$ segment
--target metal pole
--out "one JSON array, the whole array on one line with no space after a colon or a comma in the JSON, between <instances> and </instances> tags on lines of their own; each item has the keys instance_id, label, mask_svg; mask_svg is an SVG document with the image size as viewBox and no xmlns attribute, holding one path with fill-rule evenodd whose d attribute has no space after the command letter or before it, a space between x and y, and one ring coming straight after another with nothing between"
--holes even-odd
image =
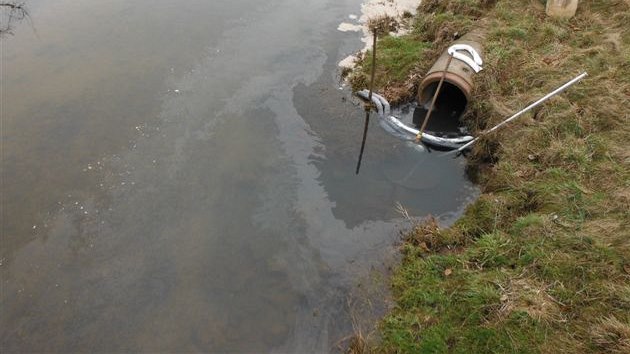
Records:
<instances>
[{"instance_id":1,"label":"metal pole","mask_svg":"<svg viewBox=\"0 0 630 354\"><path fill-rule=\"evenodd\" d=\"M431 115L436 101L446 76L448 69L449 68L453 58L453 55L449 55L446 65L440 80L433 97L428 111L422 124L418 134L417 133L416 140L418 141L420 140L428 122Z\"/></svg>"},{"instance_id":2,"label":"metal pole","mask_svg":"<svg viewBox=\"0 0 630 354\"><path fill-rule=\"evenodd\" d=\"M536 107L544 102L550 98L560 93L565 90L569 87L578 82L588 75L584 72L555 90L530 105L494 127L480 135L480 136L472 140L466 144L457 149L457 152L461 152L468 147L485 135L496 130L502 126L514 120L523 114Z\"/></svg>"},{"instance_id":3,"label":"metal pole","mask_svg":"<svg viewBox=\"0 0 630 354\"><path fill-rule=\"evenodd\" d=\"M371 103L372 105L372 96L374 83L375 79L376 57L376 49L377 35L377 31L376 27L373 31L373 36L372 57L372 65L371 76L368 101L370 105Z\"/></svg>"}]
</instances>

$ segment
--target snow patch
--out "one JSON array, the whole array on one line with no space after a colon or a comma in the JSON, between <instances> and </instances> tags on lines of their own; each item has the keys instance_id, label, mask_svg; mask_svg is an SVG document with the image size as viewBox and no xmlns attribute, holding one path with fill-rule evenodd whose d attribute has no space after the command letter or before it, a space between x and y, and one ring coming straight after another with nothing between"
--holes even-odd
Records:
<instances>
[{"instance_id":1,"label":"snow patch","mask_svg":"<svg viewBox=\"0 0 630 354\"><path fill-rule=\"evenodd\" d=\"M341 60L338 64L338 66L342 68L346 68L351 69L355 67L357 59L358 59L357 56L353 55L351 55Z\"/></svg>"},{"instance_id":2,"label":"snow patch","mask_svg":"<svg viewBox=\"0 0 630 354\"><path fill-rule=\"evenodd\" d=\"M362 31L363 35L361 40L365 45L361 52L364 53L371 48L373 39L372 34L367 27L367 23L369 19L383 16L387 16L393 18L398 22L402 22L403 17L407 14L415 15L417 8L420 4L421 0L367 0L361 7L361 13L360 18L352 14L348 16L351 20L354 20L358 23L341 23L338 28L339 31L347 32L352 31ZM358 55L352 55L342 60L338 65L345 68L353 68L358 59ZM408 29L402 28L395 32L389 35L399 36L408 33Z\"/></svg>"},{"instance_id":3,"label":"snow patch","mask_svg":"<svg viewBox=\"0 0 630 354\"><path fill-rule=\"evenodd\" d=\"M341 23L338 27L338 30L342 32L358 32L362 30L362 26L357 24L353 24L344 22L345 23Z\"/></svg>"}]
</instances>

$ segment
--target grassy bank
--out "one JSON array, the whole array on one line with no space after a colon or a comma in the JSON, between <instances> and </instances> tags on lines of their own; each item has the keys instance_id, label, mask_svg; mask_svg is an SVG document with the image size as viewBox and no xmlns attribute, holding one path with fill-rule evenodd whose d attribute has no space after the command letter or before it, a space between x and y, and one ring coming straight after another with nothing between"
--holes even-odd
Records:
<instances>
[{"instance_id":1,"label":"grassy bank","mask_svg":"<svg viewBox=\"0 0 630 354\"><path fill-rule=\"evenodd\" d=\"M583 71L590 72L587 79L534 112L478 143L469 157L469 172L484 192L453 227L441 229L431 220L416 226L407 234L402 250L404 257L392 280L396 307L380 324L381 341L374 352L583 352L630 353L630 149L630 0L581 1L577 16L567 21L545 17L543 0L424 0L408 35L399 38L387 37L380 41L376 84L393 102L413 98L414 89L425 72L450 41L484 21L488 29L484 52L485 68L476 78L477 88L465 122L475 131L484 130ZM371 63L366 59L350 78L356 88L363 85Z\"/></svg>"}]
</instances>

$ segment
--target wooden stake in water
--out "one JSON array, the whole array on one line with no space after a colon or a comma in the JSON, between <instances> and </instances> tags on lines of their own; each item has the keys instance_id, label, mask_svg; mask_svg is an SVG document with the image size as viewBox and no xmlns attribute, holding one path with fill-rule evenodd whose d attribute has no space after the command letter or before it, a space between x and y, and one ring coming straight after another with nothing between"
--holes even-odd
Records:
<instances>
[{"instance_id":1,"label":"wooden stake in water","mask_svg":"<svg viewBox=\"0 0 630 354\"><path fill-rule=\"evenodd\" d=\"M368 105L372 105L372 96L375 76L376 58L376 51L377 31L375 28L373 31L372 62L372 66L370 85L369 90L368 101ZM369 124L370 109L367 105L365 110L366 114L365 119L364 129L361 147L355 174L359 174L360 169L366 141Z\"/></svg>"}]
</instances>

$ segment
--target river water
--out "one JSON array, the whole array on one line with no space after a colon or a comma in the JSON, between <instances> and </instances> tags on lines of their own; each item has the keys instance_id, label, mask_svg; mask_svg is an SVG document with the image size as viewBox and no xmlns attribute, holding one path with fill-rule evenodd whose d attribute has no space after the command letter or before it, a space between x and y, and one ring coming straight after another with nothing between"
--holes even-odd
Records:
<instances>
[{"instance_id":1,"label":"river water","mask_svg":"<svg viewBox=\"0 0 630 354\"><path fill-rule=\"evenodd\" d=\"M392 259L402 219L395 207L399 201L413 216L437 215L449 223L477 193L465 177L462 161L427 153L386 134L372 118L361 175L353 174L362 132L363 110L340 85L336 63L362 46L357 34L337 32L337 25L360 11L360 0L179 1L165 0L54 1L28 0L31 20L14 24L14 35L1 37L1 137L0 352L126 352L130 351L203 352L328 352L353 329L352 298L371 273Z\"/></svg>"}]
</instances>

